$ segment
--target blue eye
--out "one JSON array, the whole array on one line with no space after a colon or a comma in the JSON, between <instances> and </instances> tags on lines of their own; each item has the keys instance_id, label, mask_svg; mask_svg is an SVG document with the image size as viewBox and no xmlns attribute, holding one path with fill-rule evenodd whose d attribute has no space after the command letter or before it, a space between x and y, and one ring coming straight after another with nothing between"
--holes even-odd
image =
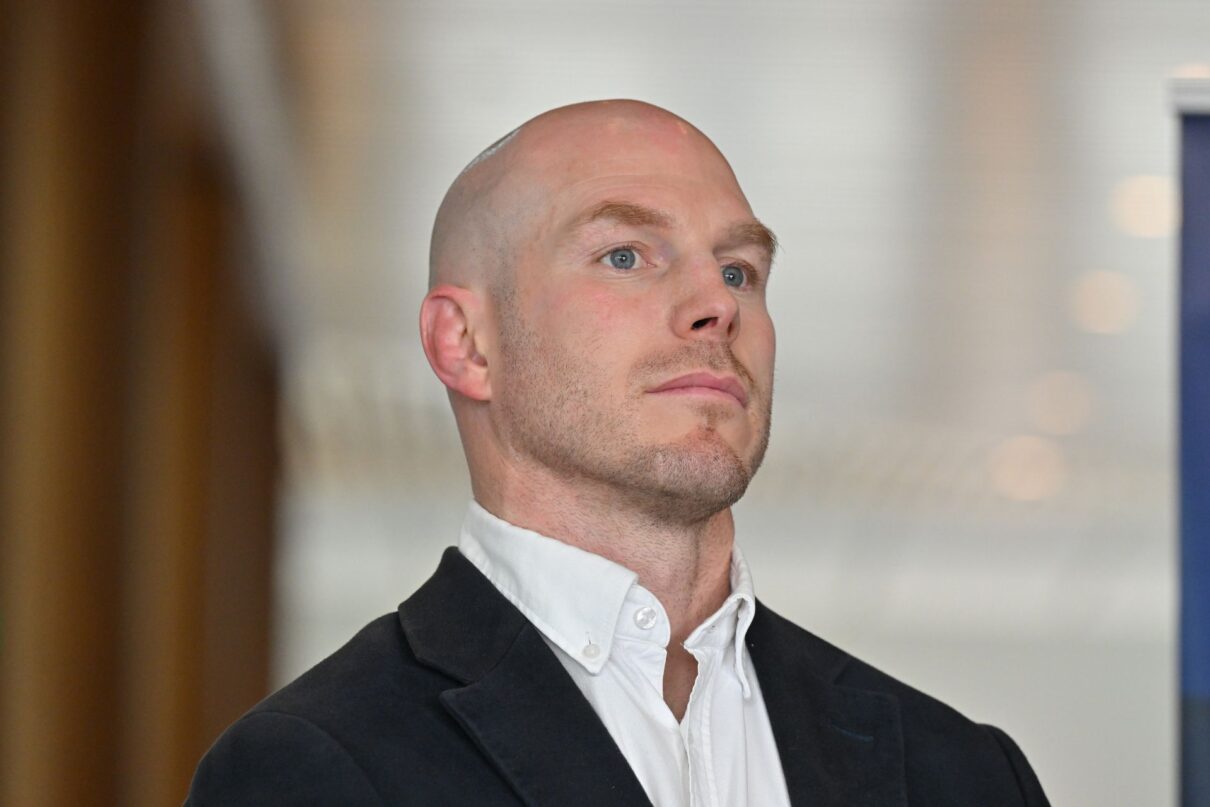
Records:
<instances>
[{"instance_id":1,"label":"blue eye","mask_svg":"<svg viewBox=\"0 0 1210 807\"><path fill-rule=\"evenodd\" d=\"M604 257L609 265L616 269L632 269L638 264L638 256L634 249L623 247L611 251Z\"/></svg>"},{"instance_id":2,"label":"blue eye","mask_svg":"<svg viewBox=\"0 0 1210 807\"><path fill-rule=\"evenodd\" d=\"M742 267L735 265L729 265L722 268L722 276L726 285L734 287L742 287L746 279L746 273Z\"/></svg>"}]
</instances>

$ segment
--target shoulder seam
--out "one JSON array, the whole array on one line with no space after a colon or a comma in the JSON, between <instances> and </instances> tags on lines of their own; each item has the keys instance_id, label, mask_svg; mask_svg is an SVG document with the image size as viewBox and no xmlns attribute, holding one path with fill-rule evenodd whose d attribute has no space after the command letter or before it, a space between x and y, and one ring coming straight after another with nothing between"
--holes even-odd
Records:
<instances>
[{"instance_id":1,"label":"shoulder seam","mask_svg":"<svg viewBox=\"0 0 1210 807\"><path fill-rule=\"evenodd\" d=\"M365 770L356 759L341 742L325 729L306 717L292 713L275 709L264 709L254 711L244 716L240 722L262 715L289 718L301 722L319 732L338 748L358 772L362 778L381 804L385 805L386 801Z\"/></svg>"},{"instance_id":2,"label":"shoulder seam","mask_svg":"<svg viewBox=\"0 0 1210 807\"><path fill-rule=\"evenodd\" d=\"M1026 791L1012 753L1005 743L1007 736L998 728L989 724L977 724L993 738L1008 764L1013 776L1023 803L1026 803Z\"/></svg>"}]
</instances>

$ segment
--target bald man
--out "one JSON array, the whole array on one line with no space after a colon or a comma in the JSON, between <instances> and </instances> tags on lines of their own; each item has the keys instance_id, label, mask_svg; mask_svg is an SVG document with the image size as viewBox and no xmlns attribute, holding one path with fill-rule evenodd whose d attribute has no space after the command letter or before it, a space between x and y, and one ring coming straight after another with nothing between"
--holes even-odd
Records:
<instances>
[{"instance_id":1,"label":"bald man","mask_svg":"<svg viewBox=\"0 0 1210 807\"><path fill-rule=\"evenodd\" d=\"M656 805L660 807L830 807L926 805L1033 807L1048 803L1023 754L1003 731L974 722L784 620L756 601L730 513L765 456L770 424L775 338L765 296L777 239L754 215L726 160L701 132L668 111L630 100L572 105L537 116L483 152L455 180L438 212L431 247L430 288L420 310L421 345L450 399L467 460L473 493L457 548L447 550L434 576L393 613L372 623L335 654L245 715L222 736L199 765L188 802L195 805Z\"/></svg>"}]
</instances>

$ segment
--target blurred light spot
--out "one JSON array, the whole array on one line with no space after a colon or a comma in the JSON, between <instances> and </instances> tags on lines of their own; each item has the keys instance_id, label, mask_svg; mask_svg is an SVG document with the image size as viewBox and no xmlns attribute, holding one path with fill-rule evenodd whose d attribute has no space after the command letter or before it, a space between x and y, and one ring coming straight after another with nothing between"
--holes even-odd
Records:
<instances>
[{"instance_id":1,"label":"blurred light spot","mask_svg":"<svg viewBox=\"0 0 1210 807\"><path fill-rule=\"evenodd\" d=\"M1034 426L1044 432L1057 435L1069 435L1078 432L1087 424L1092 406L1092 392L1086 379L1076 373L1056 371L1038 377L1030 385L1027 396L1027 409L1029 417Z\"/></svg>"},{"instance_id":2,"label":"blurred light spot","mask_svg":"<svg viewBox=\"0 0 1210 807\"><path fill-rule=\"evenodd\" d=\"M1063 488L1067 479L1067 465L1061 448L1051 440L1029 435L1020 435L1005 440L992 451L988 465L992 483L997 492L1008 498L1019 501L1036 501L1053 496Z\"/></svg>"},{"instance_id":3,"label":"blurred light spot","mask_svg":"<svg viewBox=\"0 0 1210 807\"><path fill-rule=\"evenodd\" d=\"M1179 66L1173 70L1171 77L1181 79L1210 79L1210 63L1188 63Z\"/></svg>"},{"instance_id":4,"label":"blurred light spot","mask_svg":"<svg viewBox=\"0 0 1210 807\"><path fill-rule=\"evenodd\" d=\"M1141 175L1124 179L1114 189L1111 200L1111 212L1115 224L1128 235L1144 238L1158 238L1172 235L1177 225L1177 208L1175 187L1169 177L1155 175Z\"/></svg>"},{"instance_id":5,"label":"blurred light spot","mask_svg":"<svg viewBox=\"0 0 1210 807\"><path fill-rule=\"evenodd\" d=\"M1087 331L1103 334L1113 334L1123 332L1135 321L1138 311L1138 292L1132 281L1120 272L1100 271L1089 271L1080 276L1073 287L1071 299L1071 316L1080 327Z\"/></svg>"}]
</instances>

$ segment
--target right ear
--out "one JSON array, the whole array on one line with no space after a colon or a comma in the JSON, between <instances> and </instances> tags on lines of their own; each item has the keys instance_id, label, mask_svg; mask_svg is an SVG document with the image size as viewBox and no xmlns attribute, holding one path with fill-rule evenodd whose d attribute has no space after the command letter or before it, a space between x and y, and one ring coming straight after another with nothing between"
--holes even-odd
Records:
<instances>
[{"instance_id":1,"label":"right ear","mask_svg":"<svg viewBox=\"0 0 1210 807\"><path fill-rule=\"evenodd\" d=\"M486 401L491 398L488 362L478 349L476 328L482 321L482 311L477 295L470 290L449 284L441 284L431 289L423 300L420 311L420 336L425 355L437 376L447 388L473 400Z\"/></svg>"}]
</instances>

